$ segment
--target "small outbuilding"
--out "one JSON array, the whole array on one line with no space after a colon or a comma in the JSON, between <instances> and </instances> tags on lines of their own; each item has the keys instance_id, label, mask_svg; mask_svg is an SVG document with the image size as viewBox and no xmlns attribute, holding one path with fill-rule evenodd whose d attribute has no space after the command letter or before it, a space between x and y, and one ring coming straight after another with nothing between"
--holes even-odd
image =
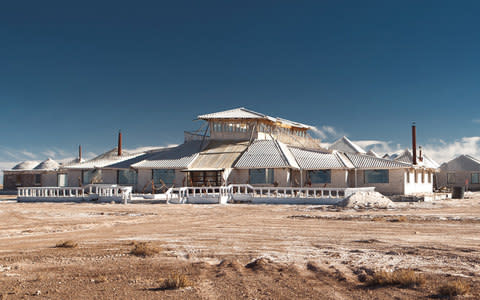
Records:
<instances>
[{"instance_id":1,"label":"small outbuilding","mask_svg":"<svg viewBox=\"0 0 480 300\"><path fill-rule=\"evenodd\" d=\"M440 171L437 175L437 188L445 187L462 186L466 186L470 190L480 190L480 160L477 159L469 155L461 155L445 163L440 166Z\"/></svg>"}]
</instances>

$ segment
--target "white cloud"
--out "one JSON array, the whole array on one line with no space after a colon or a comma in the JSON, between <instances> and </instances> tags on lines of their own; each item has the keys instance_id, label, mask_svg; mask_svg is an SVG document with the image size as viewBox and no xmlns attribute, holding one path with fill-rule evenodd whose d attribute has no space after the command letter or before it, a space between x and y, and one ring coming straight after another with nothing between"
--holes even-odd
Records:
<instances>
[{"instance_id":1,"label":"white cloud","mask_svg":"<svg viewBox=\"0 0 480 300\"><path fill-rule=\"evenodd\" d=\"M440 163L446 162L462 154L467 154L480 159L480 136L475 136L471 137L464 137L458 140L448 143L439 139L437 143L428 144L423 147L426 153L435 160Z\"/></svg>"},{"instance_id":2,"label":"white cloud","mask_svg":"<svg viewBox=\"0 0 480 300\"><path fill-rule=\"evenodd\" d=\"M55 151L51 150L46 150L41 153L47 157L51 157L49 158L56 159L54 158L58 155L57 154Z\"/></svg>"},{"instance_id":3,"label":"white cloud","mask_svg":"<svg viewBox=\"0 0 480 300\"><path fill-rule=\"evenodd\" d=\"M330 126L325 125L320 127L313 127L312 126L311 131L315 134L313 135L323 140L331 140L336 139L344 135L347 135L342 131Z\"/></svg>"},{"instance_id":4,"label":"white cloud","mask_svg":"<svg viewBox=\"0 0 480 300\"><path fill-rule=\"evenodd\" d=\"M31 159L35 159L37 156L33 153L26 150L24 150L20 151L21 154Z\"/></svg>"},{"instance_id":5,"label":"white cloud","mask_svg":"<svg viewBox=\"0 0 480 300\"><path fill-rule=\"evenodd\" d=\"M435 140L428 144L422 146L424 153L433 159L438 163L446 162L462 154L467 154L480 159L480 136L474 136L472 137L465 137L451 142L447 142L441 139ZM411 147L410 145L406 146L389 141L367 140L353 141L367 151L371 149L380 155L387 153L391 154Z\"/></svg>"},{"instance_id":6,"label":"white cloud","mask_svg":"<svg viewBox=\"0 0 480 300\"><path fill-rule=\"evenodd\" d=\"M397 143L397 144L391 141L369 140L361 140L357 141L352 141L367 151L372 150L381 156L385 154L390 154L404 150L405 147L402 147L402 145Z\"/></svg>"}]
</instances>

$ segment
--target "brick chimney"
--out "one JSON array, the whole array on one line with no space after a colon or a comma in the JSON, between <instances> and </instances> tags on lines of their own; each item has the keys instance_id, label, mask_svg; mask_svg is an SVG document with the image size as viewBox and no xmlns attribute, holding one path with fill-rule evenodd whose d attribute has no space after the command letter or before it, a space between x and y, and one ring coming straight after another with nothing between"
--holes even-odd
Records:
<instances>
[{"instance_id":1,"label":"brick chimney","mask_svg":"<svg viewBox=\"0 0 480 300\"><path fill-rule=\"evenodd\" d=\"M122 135L121 131L119 131L118 136L118 143L117 152L118 156L121 156L122 154Z\"/></svg>"},{"instance_id":2,"label":"brick chimney","mask_svg":"<svg viewBox=\"0 0 480 300\"><path fill-rule=\"evenodd\" d=\"M416 148L416 124L417 123L413 122L412 127L412 151L413 159L412 157L413 163L413 165L417 165L417 155Z\"/></svg>"},{"instance_id":3,"label":"brick chimney","mask_svg":"<svg viewBox=\"0 0 480 300\"><path fill-rule=\"evenodd\" d=\"M81 162L82 158L82 149L81 145L79 145L78 150L78 161Z\"/></svg>"}]
</instances>

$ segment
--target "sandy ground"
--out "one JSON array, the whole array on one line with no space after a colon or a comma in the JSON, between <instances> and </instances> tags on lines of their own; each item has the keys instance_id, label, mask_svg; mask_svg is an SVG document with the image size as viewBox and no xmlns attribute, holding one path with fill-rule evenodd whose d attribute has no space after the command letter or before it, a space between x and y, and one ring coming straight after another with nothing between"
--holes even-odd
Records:
<instances>
[{"instance_id":1,"label":"sandy ground","mask_svg":"<svg viewBox=\"0 0 480 300\"><path fill-rule=\"evenodd\" d=\"M459 298L480 299L480 194L473 194L470 199L441 201L426 203L401 203L394 209L360 211L321 206L267 205L206 205L122 204L18 203L8 200L10 196L0 196L0 299L34 298L39 299L179 299L401 299L436 298L438 287L446 282L460 279L471 287L469 294ZM427 282L420 287L406 288L395 286L367 287L364 281L366 275L379 270L393 270L399 268L410 268L425 276ZM185 274L192 283L190 287L174 290L162 290L162 281L173 272ZM148 241L162 249L159 254L144 258L131 255L132 241ZM55 248L57 242L73 239L79 247L71 249ZM247 264L260 258L265 258L252 265Z\"/></svg>"}]
</instances>

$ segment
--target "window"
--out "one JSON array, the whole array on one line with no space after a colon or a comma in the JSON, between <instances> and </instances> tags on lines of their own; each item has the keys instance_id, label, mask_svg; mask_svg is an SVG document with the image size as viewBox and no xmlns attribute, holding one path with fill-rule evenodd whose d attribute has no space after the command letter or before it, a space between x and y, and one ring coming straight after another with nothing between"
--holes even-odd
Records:
<instances>
[{"instance_id":1,"label":"window","mask_svg":"<svg viewBox=\"0 0 480 300\"><path fill-rule=\"evenodd\" d=\"M22 182L21 177L21 175L16 175L16 179L15 177L16 181L16 186L21 186Z\"/></svg>"},{"instance_id":2,"label":"window","mask_svg":"<svg viewBox=\"0 0 480 300\"><path fill-rule=\"evenodd\" d=\"M239 123L237 124L235 124L235 131L238 132L247 132L247 124Z\"/></svg>"},{"instance_id":3,"label":"window","mask_svg":"<svg viewBox=\"0 0 480 300\"><path fill-rule=\"evenodd\" d=\"M455 184L456 179L455 178L455 173L447 173L447 184Z\"/></svg>"},{"instance_id":4,"label":"window","mask_svg":"<svg viewBox=\"0 0 480 300\"><path fill-rule=\"evenodd\" d=\"M432 175L430 171L429 170L427 175L428 177L428 183L431 183L432 181Z\"/></svg>"},{"instance_id":5,"label":"window","mask_svg":"<svg viewBox=\"0 0 480 300\"><path fill-rule=\"evenodd\" d=\"M117 183L123 185L135 185L137 180L137 172L134 170L118 170L117 175Z\"/></svg>"},{"instance_id":6,"label":"window","mask_svg":"<svg viewBox=\"0 0 480 300\"><path fill-rule=\"evenodd\" d=\"M480 182L480 173L472 173L471 176L471 184L479 184Z\"/></svg>"},{"instance_id":7,"label":"window","mask_svg":"<svg viewBox=\"0 0 480 300\"><path fill-rule=\"evenodd\" d=\"M41 185L41 174L34 174L34 184L37 185Z\"/></svg>"},{"instance_id":8,"label":"window","mask_svg":"<svg viewBox=\"0 0 480 300\"><path fill-rule=\"evenodd\" d=\"M157 170L152 170L152 177L153 179L155 184L162 184L162 180L165 185L172 185L174 184L175 174L175 170L173 169L155 169Z\"/></svg>"},{"instance_id":9,"label":"window","mask_svg":"<svg viewBox=\"0 0 480 300\"><path fill-rule=\"evenodd\" d=\"M274 169L250 169L249 172L249 182L252 184L273 184L274 182Z\"/></svg>"},{"instance_id":10,"label":"window","mask_svg":"<svg viewBox=\"0 0 480 300\"><path fill-rule=\"evenodd\" d=\"M82 171L82 182L84 185L92 183L93 176L94 174L93 170L90 170L86 171Z\"/></svg>"},{"instance_id":11,"label":"window","mask_svg":"<svg viewBox=\"0 0 480 300\"><path fill-rule=\"evenodd\" d=\"M406 177L407 183L410 183L410 171L408 170L406 170Z\"/></svg>"},{"instance_id":12,"label":"window","mask_svg":"<svg viewBox=\"0 0 480 300\"><path fill-rule=\"evenodd\" d=\"M426 171L422 170L421 177L421 182L424 183L425 183L425 172Z\"/></svg>"},{"instance_id":13,"label":"window","mask_svg":"<svg viewBox=\"0 0 480 300\"><path fill-rule=\"evenodd\" d=\"M387 170L365 170L365 183L388 183L389 181L389 171Z\"/></svg>"},{"instance_id":14,"label":"window","mask_svg":"<svg viewBox=\"0 0 480 300\"><path fill-rule=\"evenodd\" d=\"M308 175L311 182L312 183L331 183L331 170L316 170L314 171L308 171Z\"/></svg>"},{"instance_id":15,"label":"window","mask_svg":"<svg viewBox=\"0 0 480 300\"><path fill-rule=\"evenodd\" d=\"M414 182L417 183L418 183L418 174L417 170L414 170Z\"/></svg>"}]
</instances>

